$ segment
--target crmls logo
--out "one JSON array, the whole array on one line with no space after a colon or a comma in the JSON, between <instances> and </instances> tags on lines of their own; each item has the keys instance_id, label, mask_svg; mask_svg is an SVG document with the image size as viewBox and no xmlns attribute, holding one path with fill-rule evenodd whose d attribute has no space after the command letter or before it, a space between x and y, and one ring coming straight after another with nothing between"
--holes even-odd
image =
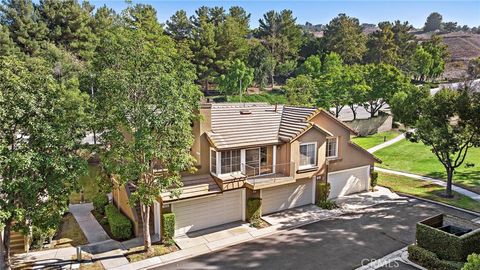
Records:
<instances>
[{"instance_id":1,"label":"crmls logo","mask_svg":"<svg viewBox=\"0 0 480 270\"><path fill-rule=\"evenodd\" d=\"M386 262L385 260L367 259L363 259L361 262L361 265L364 266L368 265L370 267L374 269L382 267L386 269L394 269L400 267L400 263L397 261L390 261Z\"/></svg>"}]
</instances>

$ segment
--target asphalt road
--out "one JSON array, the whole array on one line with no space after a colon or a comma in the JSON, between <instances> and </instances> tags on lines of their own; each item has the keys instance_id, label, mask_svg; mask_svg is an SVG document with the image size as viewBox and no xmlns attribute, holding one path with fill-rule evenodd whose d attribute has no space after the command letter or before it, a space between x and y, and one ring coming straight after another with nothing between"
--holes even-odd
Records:
<instances>
[{"instance_id":1,"label":"asphalt road","mask_svg":"<svg viewBox=\"0 0 480 270\"><path fill-rule=\"evenodd\" d=\"M352 214L329 220L325 220L288 231L226 248L222 250L152 269L166 270L175 269L272 269L276 270L287 269L299 270L300 269L351 270L402 248L414 242L415 238L415 224L419 221L442 212L471 219L475 217L465 213L427 203L409 199L376 206L361 214ZM407 265L401 265L398 267L385 269L409 269Z\"/></svg>"}]
</instances>

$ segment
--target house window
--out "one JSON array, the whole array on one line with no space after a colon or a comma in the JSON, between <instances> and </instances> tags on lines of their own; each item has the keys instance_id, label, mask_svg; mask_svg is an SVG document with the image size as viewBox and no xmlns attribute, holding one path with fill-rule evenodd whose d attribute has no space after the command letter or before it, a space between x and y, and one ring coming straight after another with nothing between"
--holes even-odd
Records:
<instances>
[{"instance_id":1,"label":"house window","mask_svg":"<svg viewBox=\"0 0 480 270\"><path fill-rule=\"evenodd\" d=\"M327 141L327 151L326 156L327 158L336 157L338 156L338 138L328 138Z\"/></svg>"},{"instance_id":2,"label":"house window","mask_svg":"<svg viewBox=\"0 0 480 270\"><path fill-rule=\"evenodd\" d=\"M221 174L225 174L240 171L241 163L241 157L240 150L232 150L230 151L222 151L221 154Z\"/></svg>"},{"instance_id":3,"label":"house window","mask_svg":"<svg viewBox=\"0 0 480 270\"><path fill-rule=\"evenodd\" d=\"M217 174L216 165L217 158L216 157L216 153L217 155L216 151L212 150L211 149L210 156L210 169L211 173L216 174Z\"/></svg>"},{"instance_id":4,"label":"house window","mask_svg":"<svg viewBox=\"0 0 480 270\"><path fill-rule=\"evenodd\" d=\"M300 145L300 164L299 168L301 169L303 168L307 168L316 166L316 143L304 143Z\"/></svg>"}]
</instances>

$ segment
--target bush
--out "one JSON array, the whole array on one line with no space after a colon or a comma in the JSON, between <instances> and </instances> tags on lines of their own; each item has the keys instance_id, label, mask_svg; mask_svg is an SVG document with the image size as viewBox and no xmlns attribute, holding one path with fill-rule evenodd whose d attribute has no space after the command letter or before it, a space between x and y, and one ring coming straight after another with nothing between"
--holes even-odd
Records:
<instances>
[{"instance_id":1,"label":"bush","mask_svg":"<svg viewBox=\"0 0 480 270\"><path fill-rule=\"evenodd\" d=\"M370 181L370 186L372 190L373 191L374 191L374 187L377 186L378 178L378 172L374 171L372 171L370 177L371 178Z\"/></svg>"},{"instance_id":2,"label":"bush","mask_svg":"<svg viewBox=\"0 0 480 270\"><path fill-rule=\"evenodd\" d=\"M480 254L477 254L473 253L475 254L470 254L467 259L467 262L462 269L463 270L476 270L480 269Z\"/></svg>"},{"instance_id":3,"label":"bush","mask_svg":"<svg viewBox=\"0 0 480 270\"><path fill-rule=\"evenodd\" d=\"M330 200L326 200L328 201L323 201L323 202L321 201L317 202L317 206L318 206L323 209L330 210L337 208L337 206L335 202Z\"/></svg>"},{"instance_id":4,"label":"bush","mask_svg":"<svg viewBox=\"0 0 480 270\"><path fill-rule=\"evenodd\" d=\"M261 218L261 210L262 202L260 198L249 198L247 202L247 221L252 223L253 222Z\"/></svg>"},{"instance_id":5,"label":"bush","mask_svg":"<svg viewBox=\"0 0 480 270\"><path fill-rule=\"evenodd\" d=\"M423 248L416 245L410 245L408 248L408 258L411 260L428 269L445 270L460 270L464 264L460 262L442 260L438 258L436 254Z\"/></svg>"},{"instance_id":6,"label":"bush","mask_svg":"<svg viewBox=\"0 0 480 270\"><path fill-rule=\"evenodd\" d=\"M331 188L330 183L323 183L323 182L317 184L318 194L318 202L327 202L329 197Z\"/></svg>"},{"instance_id":7,"label":"bush","mask_svg":"<svg viewBox=\"0 0 480 270\"><path fill-rule=\"evenodd\" d=\"M108 197L106 194L100 194L93 198L93 204L95 211L96 211L103 215L104 213L105 215L105 207L109 204Z\"/></svg>"},{"instance_id":8,"label":"bush","mask_svg":"<svg viewBox=\"0 0 480 270\"><path fill-rule=\"evenodd\" d=\"M110 228L112 234L115 239L123 240L131 238L132 233L132 224L130 220L125 216L112 204L108 204L105 208L105 211Z\"/></svg>"},{"instance_id":9,"label":"bush","mask_svg":"<svg viewBox=\"0 0 480 270\"><path fill-rule=\"evenodd\" d=\"M175 232L175 214L173 213L165 213L167 214L163 214L163 223L164 235L163 233L165 243L170 245L173 244L173 239Z\"/></svg>"}]
</instances>

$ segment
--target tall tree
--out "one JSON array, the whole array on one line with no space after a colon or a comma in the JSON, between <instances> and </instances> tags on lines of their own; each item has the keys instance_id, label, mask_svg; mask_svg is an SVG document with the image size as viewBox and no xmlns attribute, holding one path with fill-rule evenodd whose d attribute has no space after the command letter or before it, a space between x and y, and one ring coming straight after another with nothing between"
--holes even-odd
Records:
<instances>
[{"instance_id":1,"label":"tall tree","mask_svg":"<svg viewBox=\"0 0 480 270\"><path fill-rule=\"evenodd\" d=\"M444 72L445 68L445 63L449 56L448 49L447 51L447 46L443 41L441 37L437 35L433 35L430 40L425 42L421 45L432 57L433 62L428 74L431 79L434 79L440 76Z\"/></svg>"},{"instance_id":2,"label":"tall tree","mask_svg":"<svg viewBox=\"0 0 480 270\"><path fill-rule=\"evenodd\" d=\"M299 69L299 73L302 74L310 76L313 78L317 78L321 76L322 74L322 65L320 55L313 55L308 57L302 65L301 65Z\"/></svg>"},{"instance_id":3,"label":"tall tree","mask_svg":"<svg viewBox=\"0 0 480 270\"><path fill-rule=\"evenodd\" d=\"M382 63L394 65L396 64L398 57L397 53L398 47L395 41L395 35L392 29L392 24L389 22L382 22L378 24L379 29L369 35L367 43L367 51L365 57L365 61L369 63Z\"/></svg>"},{"instance_id":4,"label":"tall tree","mask_svg":"<svg viewBox=\"0 0 480 270\"><path fill-rule=\"evenodd\" d=\"M10 36L10 34L8 28L0 24L0 56L8 55L19 52L19 48L17 46L13 41Z\"/></svg>"},{"instance_id":5,"label":"tall tree","mask_svg":"<svg viewBox=\"0 0 480 270\"><path fill-rule=\"evenodd\" d=\"M285 86L287 100L290 105L311 107L316 105L315 99L315 95L316 87L314 80L310 77L302 74L296 77L288 79Z\"/></svg>"},{"instance_id":6,"label":"tall tree","mask_svg":"<svg viewBox=\"0 0 480 270\"><path fill-rule=\"evenodd\" d=\"M221 75L218 79L218 87L221 93L225 95L234 95L239 94L241 99L242 95L246 90L252 83L254 78L254 72L253 68L247 67L244 62L237 58L227 69L226 74Z\"/></svg>"},{"instance_id":7,"label":"tall tree","mask_svg":"<svg viewBox=\"0 0 480 270\"><path fill-rule=\"evenodd\" d=\"M171 19L166 22L167 27L166 29L168 34L174 39L178 41L189 39L191 38L193 25L192 24L192 23L187 16L187 12L183 10L179 10L173 15L169 18Z\"/></svg>"},{"instance_id":8,"label":"tall tree","mask_svg":"<svg viewBox=\"0 0 480 270\"><path fill-rule=\"evenodd\" d=\"M445 169L447 177L446 197L452 197L452 185L455 170L464 163L468 150L474 147L480 147L480 94L475 92L468 88L456 90L445 88L439 91L433 96L426 94L419 94L419 89L411 88L410 90L396 95L392 100L392 107L396 117L404 123L415 128L413 133L409 133L407 137L412 142L421 142L430 148ZM408 104L407 102L415 102Z\"/></svg>"},{"instance_id":9,"label":"tall tree","mask_svg":"<svg viewBox=\"0 0 480 270\"><path fill-rule=\"evenodd\" d=\"M38 7L39 13L48 30L48 39L55 44L65 48L79 57L84 60L89 60L92 58L94 49L96 44L96 37L91 28L92 24L93 12L94 7L86 2L80 4L75 0L60 1L58 0L41 0Z\"/></svg>"},{"instance_id":10,"label":"tall tree","mask_svg":"<svg viewBox=\"0 0 480 270\"><path fill-rule=\"evenodd\" d=\"M442 15L436 12L432 12L427 18L424 26L424 30L425 32L429 32L437 30L440 30L442 25L442 19L443 21Z\"/></svg>"},{"instance_id":11,"label":"tall tree","mask_svg":"<svg viewBox=\"0 0 480 270\"><path fill-rule=\"evenodd\" d=\"M51 73L52 67L45 61L38 59L28 59L24 62L13 56L0 58L0 176L1 180L0 185L0 222L5 225L4 230L5 236L4 240L7 265L9 261L10 243L9 239L11 230L28 233L30 225L45 230L56 226L68 206L70 191L77 187L77 179L86 169L86 161L78 155L86 128L86 116L85 109L89 98L81 93L78 88L72 88L57 81Z\"/></svg>"},{"instance_id":12,"label":"tall tree","mask_svg":"<svg viewBox=\"0 0 480 270\"><path fill-rule=\"evenodd\" d=\"M255 40L250 40L249 43L250 43L248 56L247 59L248 66L254 68L254 81L256 85L260 87L264 87L267 85L269 76L271 75L270 71L271 69L269 61L270 56L269 52L259 41Z\"/></svg>"},{"instance_id":13,"label":"tall tree","mask_svg":"<svg viewBox=\"0 0 480 270\"><path fill-rule=\"evenodd\" d=\"M338 53L346 64L350 64L359 63L362 59L366 51L366 38L362 31L359 21L357 18L350 17L342 13L330 21L324 32L324 38L326 42L326 47L328 51Z\"/></svg>"},{"instance_id":14,"label":"tall tree","mask_svg":"<svg viewBox=\"0 0 480 270\"><path fill-rule=\"evenodd\" d=\"M366 98L366 94L370 89L365 80L365 70L364 66L358 65L354 65L349 68L345 70L344 79L343 79L347 87L348 95L348 105L351 109L353 116L354 121L357 116L357 111L360 106L365 102Z\"/></svg>"},{"instance_id":15,"label":"tall tree","mask_svg":"<svg viewBox=\"0 0 480 270\"><path fill-rule=\"evenodd\" d=\"M415 36L412 32L413 28L414 27L407 22L401 22L398 20L393 23L392 31L394 34L394 39L398 49L397 52L398 56L396 66L398 68L402 71L407 74L411 72L411 59L415 51L417 45L417 41Z\"/></svg>"},{"instance_id":16,"label":"tall tree","mask_svg":"<svg viewBox=\"0 0 480 270\"><path fill-rule=\"evenodd\" d=\"M365 81L367 86L365 94L365 101L364 106L373 118L379 110L384 107L390 98L396 93L403 90L404 88L408 86L408 81L402 73L398 69L393 66L384 64L370 64L365 67Z\"/></svg>"},{"instance_id":17,"label":"tall tree","mask_svg":"<svg viewBox=\"0 0 480 270\"><path fill-rule=\"evenodd\" d=\"M31 55L36 53L41 48L41 44L46 41L47 29L34 5L31 0L3 0L0 6L0 22L8 28L10 33L10 36L23 52Z\"/></svg>"},{"instance_id":18,"label":"tall tree","mask_svg":"<svg viewBox=\"0 0 480 270\"><path fill-rule=\"evenodd\" d=\"M422 46L418 46L412 59L412 64L414 75L414 79L418 79L420 81L424 81L428 75L429 75L433 65L433 59L431 54L425 50Z\"/></svg>"},{"instance_id":19,"label":"tall tree","mask_svg":"<svg viewBox=\"0 0 480 270\"><path fill-rule=\"evenodd\" d=\"M97 97L104 105L105 113L104 131L100 137L107 146L102 154L102 160L106 169L120 185L130 181L138 188L132 195L132 202L140 205L143 227L144 247L147 252L151 252L150 223L150 210L160 193L170 188L180 186L180 172L192 170L194 162L189 150L193 142L191 126L200 97L200 92L194 83L195 73L193 66L177 53L172 38L160 33L154 36L149 32L153 25L147 24L145 28L122 27L116 30L109 39L102 43L102 54L97 56L94 65L100 67L96 75ZM146 25L142 21L138 25Z\"/></svg>"}]
</instances>

